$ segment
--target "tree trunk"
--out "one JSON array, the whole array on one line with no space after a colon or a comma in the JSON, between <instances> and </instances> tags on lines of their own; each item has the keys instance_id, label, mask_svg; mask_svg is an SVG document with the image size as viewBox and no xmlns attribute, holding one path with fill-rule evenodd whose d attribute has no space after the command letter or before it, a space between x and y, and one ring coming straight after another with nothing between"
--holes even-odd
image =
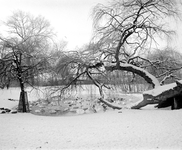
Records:
<instances>
[{"instance_id":1,"label":"tree trunk","mask_svg":"<svg viewBox=\"0 0 182 150\"><path fill-rule=\"evenodd\" d=\"M149 104L157 104L157 102L155 102L151 100L151 101L144 100L140 102L136 105L131 107L131 109L141 109L139 108L144 107L148 105Z\"/></svg>"},{"instance_id":2,"label":"tree trunk","mask_svg":"<svg viewBox=\"0 0 182 150\"><path fill-rule=\"evenodd\" d=\"M21 89L19 101L18 110L20 112L29 112L29 106L27 92L25 90L24 84L21 78L19 78L20 86Z\"/></svg>"},{"instance_id":3,"label":"tree trunk","mask_svg":"<svg viewBox=\"0 0 182 150\"><path fill-rule=\"evenodd\" d=\"M143 94L143 100L136 105L130 108L133 109L140 109L140 108L145 106L149 104L159 104L155 107L159 108L172 106L171 107L171 109L177 109L182 108L182 100L180 100L182 97L182 80L178 81L175 82L177 83L173 83L161 86L153 89L154 90L145 91Z\"/></svg>"},{"instance_id":4,"label":"tree trunk","mask_svg":"<svg viewBox=\"0 0 182 150\"><path fill-rule=\"evenodd\" d=\"M29 106L27 92L24 91L23 93L21 90L20 95L18 108L18 112L29 112L30 110L29 111Z\"/></svg>"}]
</instances>

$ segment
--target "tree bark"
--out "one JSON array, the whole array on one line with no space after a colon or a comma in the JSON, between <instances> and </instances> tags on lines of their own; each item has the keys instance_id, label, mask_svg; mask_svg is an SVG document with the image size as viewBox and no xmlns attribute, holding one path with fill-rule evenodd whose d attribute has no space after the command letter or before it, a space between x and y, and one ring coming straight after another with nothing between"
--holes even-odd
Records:
<instances>
[{"instance_id":1,"label":"tree bark","mask_svg":"<svg viewBox=\"0 0 182 150\"><path fill-rule=\"evenodd\" d=\"M22 78L20 77L19 79L21 91L20 94L19 102L18 109L19 112L29 112L29 108L28 99L27 92L25 90L24 84Z\"/></svg>"},{"instance_id":2,"label":"tree bark","mask_svg":"<svg viewBox=\"0 0 182 150\"><path fill-rule=\"evenodd\" d=\"M29 106L27 92L24 91L23 93L21 90L20 95L18 108L18 112L29 112L30 110L29 111Z\"/></svg>"},{"instance_id":3,"label":"tree bark","mask_svg":"<svg viewBox=\"0 0 182 150\"><path fill-rule=\"evenodd\" d=\"M178 81L175 82L177 83L173 83L161 86L153 89L154 90L145 91L143 94L143 100L136 105L131 107L131 109L140 109L140 108L145 106L149 104L159 104L155 107L159 107L158 108L171 106L172 109L177 109L182 108L181 104L182 102L178 100L181 99L178 97L182 97L182 96L180 96L182 92L182 80Z\"/></svg>"}]
</instances>

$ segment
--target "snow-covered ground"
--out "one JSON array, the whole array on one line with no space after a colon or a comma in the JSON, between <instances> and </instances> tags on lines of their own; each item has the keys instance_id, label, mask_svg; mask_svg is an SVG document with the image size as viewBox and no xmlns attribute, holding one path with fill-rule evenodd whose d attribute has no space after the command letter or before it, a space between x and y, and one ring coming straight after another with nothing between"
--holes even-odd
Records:
<instances>
[{"instance_id":1,"label":"snow-covered ground","mask_svg":"<svg viewBox=\"0 0 182 150\"><path fill-rule=\"evenodd\" d=\"M34 150L38 149L47 150L60 150L69 149L74 150L81 149L85 150L89 149L104 150L108 149L129 150L141 150L155 149L164 150L182 150L182 110L155 110L152 105L146 107L142 110L132 110L128 109L122 110L122 114L117 111L107 111L104 113L98 113L81 115L67 116L37 116L29 113L7 114L0 114L0 150L10 150L14 149L19 150ZM18 99L19 93L16 95L17 91L11 89L10 95L6 94L10 91L2 92L1 90L0 107L8 106L11 107L17 104L17 102L12 102L5 99L10 98Z\"/></svg>"},{"instance_id":2,"label":"snow-covered ground","mask_svg":"<svg viewBox=\"0 0 182 150\"><path fill-rule=\"evenodd\" d=\"M33 150L37 149L48 150L58 150L69 149L73 150L80 149L97 149L101 150L110 149L129 150L131 149L136 150L140 149L144 150L151 149L182 150L182 110L168 111L170 110L123 110L121 114L116 111L111 111L104 113L91 114L74 116L64 116L54 117L38 116L30 114L4 114L0 116L0 150L10 150L14 149L21 150Z\"/></svg>"}]
</instances>

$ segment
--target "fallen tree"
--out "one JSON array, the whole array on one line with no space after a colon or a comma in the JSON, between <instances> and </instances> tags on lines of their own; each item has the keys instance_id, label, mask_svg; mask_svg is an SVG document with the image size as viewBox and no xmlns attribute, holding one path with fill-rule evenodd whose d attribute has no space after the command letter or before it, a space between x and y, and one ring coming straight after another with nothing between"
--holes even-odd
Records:
<instances>
[{"instance_id":1,"label":"fallen tree","mask_svg":"<svg viewBox=\"0 0 182 150\"><path fill-rule=\"evenodd\" d=\"M151 90L143 92L143 100L139 103L136 105L131 107L131 109L140 109L140 108L145 106L149 104L159 104L155 107L159 108L172 106L171 107L171 109L177 109L182 108L182 100L179 99L182 98L182 80L178 81L177 81L174 83L168 84L161 86L155 88Z\"/></svg>"}]
</instances>

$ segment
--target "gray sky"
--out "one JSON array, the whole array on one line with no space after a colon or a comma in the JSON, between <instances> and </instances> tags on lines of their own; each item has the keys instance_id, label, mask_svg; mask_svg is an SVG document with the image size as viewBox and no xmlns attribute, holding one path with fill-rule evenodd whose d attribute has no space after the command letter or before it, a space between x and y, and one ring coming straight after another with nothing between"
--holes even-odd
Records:
<instances>
[{"instance_id":1,"label":"gray sky","mask_svg":"<svg viewBox=\"0 0 182 150\"><path fill-rule=\"evenodd\" d=\"M93 7L98 3L106 3L109 1L107 0L0 0L0 20L4 21L8 18L7 17L12 15L13 11L21 10L27 12L29 12L35 16L41 15L50 21L51 25L57 33L60 40L63 39L67 41L68 41L68 48L73 50L76 46L80 47L84 44L88 43L90 41L92 34L92 21L91 12ZM177 33L176 37L173 38L173 41L168 42L168 45L171 46L175 47L177 50L182 52L182 23L179 23L177 26L173 25L176 29ZM162 41L165 43L167 42ZM174 24L173 21L172 24Z\"/></svg>"},{"instance_id":2,"label":"gray sky","mask_svg":"<svg viewBox=\"0 0 182 150\"><path fill-rule=\"evenodd\" d=\"M92 21L91 12L93 7L98 3L104 3L108 1L106 0L0 0L0 20L5 21L9 15L10 17L14 11L21 10L27 12L29 12L35 16L41 15L50 21L51 25L57 33L58 34L58 38L68 41L68 48L74 49L77 46L81 47L84 44L89 42L91 38L92 32Z\"/></svg>"}]
</instances>

